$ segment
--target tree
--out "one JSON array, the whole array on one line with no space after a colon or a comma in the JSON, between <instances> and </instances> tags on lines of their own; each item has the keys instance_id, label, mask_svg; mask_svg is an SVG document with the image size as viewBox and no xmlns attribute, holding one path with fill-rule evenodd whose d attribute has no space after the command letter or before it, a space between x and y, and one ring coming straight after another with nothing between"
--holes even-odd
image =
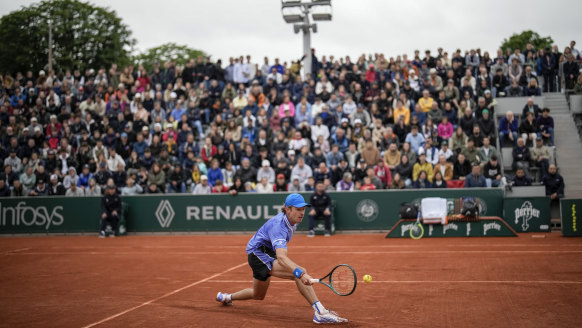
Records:
<instances>
[{"instance_id":1,"label":"tree","mask_svg":"<svg viewBox=\"0 0 582 328\"><path fill-rule=\"evenodd\" d=\"M206 54L202 51L190 48L184 45L178 45L174 43L167 43L162 45L149 49L133 57L132 62L136 64L142 64L147 71L152 71L155 62L175 61L177 65L184 65L191 59L200 56L206 56Z\"/></svg>"},{"instance_id":2,"label":"tree","mask_svg":"<svg viewBox=\"0 0 582 328\"><path fill-rule=\"evenodd\" d=\"M517 49L525 49L527 43L531 43L535 49L542 49L548 46L552 46L553 40L550 36L545 37L541 37L538 33L530 30L526 30L518 34L513 34L509 39L504 39L500 48L505 51L508 48L512 50Z\"/></svg>"},{"instance_id":3,"label":"tree","mask_svg":"<svg viewBox=\"0 0 582 328\"><path fill-rule=\"evenodd\" d=\"M135 44L135 40L131 36L131 31L117 15L115 11L95 6L76 0L46 0L10 13L0 18L0 39L2 43L0 50L0 72L11 72L46 69L48 62L49 21L52 21L53 49L53 68L57 71L61 69L77 69L106 67L113 63L124 64L129 63L129 54Z\"/></svg>"}]
</instances>

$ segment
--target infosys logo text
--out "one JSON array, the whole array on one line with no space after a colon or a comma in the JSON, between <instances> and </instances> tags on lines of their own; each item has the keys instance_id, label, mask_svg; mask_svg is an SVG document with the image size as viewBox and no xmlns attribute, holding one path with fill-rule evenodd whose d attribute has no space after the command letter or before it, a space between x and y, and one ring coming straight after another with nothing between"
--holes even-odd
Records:
<instances>
[{"instance_id":1,"label":"infosys logo text","mask_svg":"<svg viewBox=\"0 0 582 328\"><path fill-rule=\"evenodd\" d=\"M64 218L62 213L63 209L63 206L54 206L51 211L45 206L27 206L26 202L22 201L15 206L7 207L0 202L0 226L43 226L47 231L52 226L61 226L64 222Z\"/></svg>"}]
</instances>

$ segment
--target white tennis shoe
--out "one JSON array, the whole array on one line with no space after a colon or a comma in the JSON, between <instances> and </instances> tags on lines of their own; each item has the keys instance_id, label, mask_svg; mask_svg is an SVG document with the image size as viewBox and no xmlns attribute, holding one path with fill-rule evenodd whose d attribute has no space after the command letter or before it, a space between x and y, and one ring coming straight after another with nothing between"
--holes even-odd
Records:
<instances>
[{"instance_id":1,"label":"white tennis shoe","mask_svg":"<svg viewBox=\"0 0 582 328\"><path fill-rule=\"evenodd\" d=\"M336 312L328 310L325 314L320 314L316 312L314 313L313 322L317 324L324 324L343 323L347 323L348 319L338 316Z\"/></svg>"},{"instance_id":2,"label":"white tennis shoe","mask_svg":"<svg viewBox=\"0 0 582 328\"><path fill-rule=\"evenodd\" d=\"M219 292L218 293L216 297L216 300L226 306L228 305L232 305L232 300L230 299L229 298L227 293L223 293Z\"/></svg>"}]
</instances>

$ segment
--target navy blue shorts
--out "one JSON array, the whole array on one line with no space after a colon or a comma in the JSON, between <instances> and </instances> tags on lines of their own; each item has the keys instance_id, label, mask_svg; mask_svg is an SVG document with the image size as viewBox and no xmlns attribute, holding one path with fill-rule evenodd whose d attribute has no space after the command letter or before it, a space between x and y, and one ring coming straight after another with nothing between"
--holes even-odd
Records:
<instances>
[{"instance_id":1,"label":"navy blue shorts","mask_svg":"<svg viewBox=\"0 0 582 328\"><path fill-rule=\"evenodd\" d=\"M264 246L260 246L257 250L248 254L248 262L253 272L253 278L261 281L265 281L271 276L270 273L272 269L273 262L276 258L275 251Z\"/></svg>"}]
</instances>

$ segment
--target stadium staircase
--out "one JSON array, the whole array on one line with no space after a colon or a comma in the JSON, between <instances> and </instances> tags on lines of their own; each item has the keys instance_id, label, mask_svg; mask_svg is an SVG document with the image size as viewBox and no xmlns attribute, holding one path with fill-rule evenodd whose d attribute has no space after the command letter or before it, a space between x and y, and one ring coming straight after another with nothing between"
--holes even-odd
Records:
<instances>
[{"instance_id":1,"label":"stadium staircase","mask_svg":"<svg viewBox=\"0 0 582 328\"><path fill-rule=\"evenodd\" d=\"M555 134L556 158L560 173L563 177L565 182L565 196L568 198L578 198L582 197L582 143L579 137L576 125L569 107L566 97L563 93L545 93L545 106L551 109L550 115L554 118Z\"/></svg>"}]
</instances>

